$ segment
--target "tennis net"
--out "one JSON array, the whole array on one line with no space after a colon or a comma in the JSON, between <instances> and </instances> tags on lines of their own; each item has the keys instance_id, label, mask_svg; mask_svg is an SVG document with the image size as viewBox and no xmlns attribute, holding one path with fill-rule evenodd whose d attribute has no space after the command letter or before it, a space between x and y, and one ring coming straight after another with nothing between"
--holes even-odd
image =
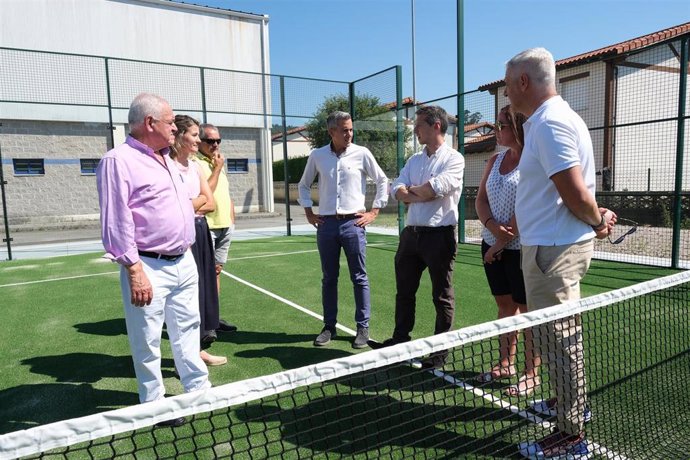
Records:
<instances>
[{"instance_id":1,"label":"tennis net","mask_svg":"<svg viewBox=\"0 0 690 460\"><path fill-rule=\"evenodd\" d=\"M690 272L682 272L575 302L330 361L153 402L28 429L0 436L0 457L5 458L312 458L517 458L519 443L544 437L557 423L540 402L553 394L547 369L541 371L541 384L530 397L506 396L504 389L512 380L483 383L477 377L497 362L500 337L509 332L541 327L571 318L581 319L587 389L586 435L589 455L595 458L686 458L690 448L690 365ZM419 367L421 357L448 350L446 363L441 369L424 369ZM188 422L180 427L154 428L156 422L186 416ZM521 370L522 345L518 346L516 367Z\"/></svg>"}]
</instances>

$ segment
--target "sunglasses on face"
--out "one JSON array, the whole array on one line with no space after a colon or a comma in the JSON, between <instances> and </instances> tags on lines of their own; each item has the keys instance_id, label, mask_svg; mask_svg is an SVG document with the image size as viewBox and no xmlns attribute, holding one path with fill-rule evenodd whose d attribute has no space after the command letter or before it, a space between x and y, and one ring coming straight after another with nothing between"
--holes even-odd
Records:
<instances>
[{"instance_id":1,"label":"sunglasses on face","mask_svg":"<svg viewBox=\"0 0 690 460\"><path fill-rule=\"evenodd\" d=\"M504 128L509 126L509 124L507 123L501 122L500 120L496 120L495 125L495 131L500 131Z\"/></svg>"},{"instance_id":2,"label":"sunglasses on face","mask_svg":"<svg viewBox=\"0 0 690 460\"><path fill-rule=\"evenodd\" d=\"M618 218L615 227L614 225L614 230L621 225L631 227L621 235L618 236L614 235L615 239L611 239L612 234L609 234L608 239L611 244L619 244L623 242L627 236L632 234L636 232L638 224L631 220L620 218Z\"/></svg>"},{"instance_id":3,"label":"sunglasses on face","mask_svg":"<svg viewBox=\"0 0 690 460\"><path fill-rule=\"evenodd\" d=\"M223 139L205 139L202 141L209 145L213 145L216 144L220 145L222 140Z\"/></svg>"}]
</instances>

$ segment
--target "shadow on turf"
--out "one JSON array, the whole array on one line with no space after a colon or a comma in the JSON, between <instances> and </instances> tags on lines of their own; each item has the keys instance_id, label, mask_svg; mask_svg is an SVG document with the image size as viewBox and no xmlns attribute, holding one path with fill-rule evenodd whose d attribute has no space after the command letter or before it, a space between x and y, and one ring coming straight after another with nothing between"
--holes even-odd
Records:
<instances>
[{"instance_id":1,"label":"shadow on turf","mask_svg":"<svg viewBox=\"0 0 690 460\"><path fill-rule=\"evenodd\" d=\"M239 331L228 333L219 332L216 341L232 343L240 345L251 344L282 344L306 342L312 342L318 333L310 334L289 334L282 332L274 332L248 331L239 329ZM338 336L336 340L341 339Z\"/></svg>"},{"instance_id":2,"label":"shadow on turf","mask_svg":"<svg viewBox=\"0 0 690 460\"><path fill-rule=\"evenodd\" d=\"M31 367L29 372L50 376L58 382L68 382L91 383L97 382L104 378L135 378L131 355L116 356L97 353L68 353L70 354L35 357L22 360L20 364ZM164 369L173 367L173 360L164 358L160 365Z\"/></svg>"},{"instance_id":3,"label":"shadow on turf","mask_svg":"<svg viewBox=\"0 0 690 460\"><path fill-rule=\"evenodd\" d=\"M523 422L520 418L495 408L459 405L451 401L440 400L436 402L420 403L394 398L386 394L348 394L322 397L323 392L335 391L332 387L317 389L311 393L316 399L294 407L296 401L291 400L287 404L293 407L276 410L276 401L263 405L259 404L247 406L236 411L237 417L248 423L280 423L281 441L294 445L303 452L306 448L314 454L331 453L348 456L370 452L389 452L393 455L401 449L410 458L411 451L424 457L434 451L433 458L456 458L462 453L499 458L509 458L516 453L515 445L496 436L495 423L505 424L513 422L515 428ZM300 398L308 396L301 394Z\"/></svg>"},{"instance_id":4,"label":"shadow on turf","mask_svg":"<svg viewBox=\"0 0 690 460\"><path fill-rule=\"evenodd\" d=\"M85 383L77 384L56 383L52 384L21 385L16 387L0 391L0 434L29 428L39 425L88 415L123 406L138 404L138 395L134 392L94 389L92 385Z\"/></svg>"},{"instance_id":5,"label":"shadow on turf","mask_svg":"<svg viewBox=\"0 0 690 460\"><path fill-rule=\"evenodd\" d=\"M73 327L80 333L95 335L112 336L127 335L126 326L124 318L118 318L90 323L83 323L75 324Z\"/></svg>"},{"instance_id":6,"label":"shadow on turf","mask_svg":"<svg viewBox=\"0 0 690 460\"><path fill-rule=\"evenodd\" d=\"M248 350L237 352L234 356L250 359L271 358L279 362L283 369L292 369L334 359L350 356L350 352L333 348L315 347L311 348L282 346L269 346L264 348L256 350Z\"/></svg>"}]
</instances>

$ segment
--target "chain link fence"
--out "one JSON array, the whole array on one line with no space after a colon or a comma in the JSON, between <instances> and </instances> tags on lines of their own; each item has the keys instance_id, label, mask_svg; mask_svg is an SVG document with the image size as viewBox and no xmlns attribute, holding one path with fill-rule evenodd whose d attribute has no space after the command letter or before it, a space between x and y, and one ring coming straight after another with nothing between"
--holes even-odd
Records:
<instances>
[{"instance_id":1,"label":"chain link fence","mask_svg":"<svg viewBox=\"0 0 690 460\"><path fill-rule=\"evenodd\" d=\"M272 212L274 204L273 161L308 154L310 146L305 141L301 151L286 147L289 133L301 130L305 139L310 136L304 125L317 117L326 100L342 97L346 104L345 110L350 110L354 83L103 57L7 48L0 48L0 110L2 117L0 128L0 154L2 193L3 258L12 258L12 242L18 233L22 234L22 244L32 244L31 232L38 230L52 231L67 228L91 228L83 235L95 236L99 212L94 170L104 152L124 141L128 131L127 112L132 99L141 92L157 93L167 99L176 113L186 113L202 121L216 124L225 140L222 151L228 160L231 194L239 212ZM396 106L396 71L394 67L391 77L380 77L371 91L378 91L382 106L389 103L388 110ZM290 196L287 182L276 187L286 196ZM286 226L290 234L289 206ZM380 143L377 149L388 148Z\"/></svg>"},{"instance_id":2,"label":"chain link fence","mask_svg":"<svg viewBox=\"0 0 690 460\"><path fill-rule=\"evenodd\" d=\"M689 268L690 261L690 166L685 159L690 143L688 121L690 99L688 78L688 54L688 36L683 39L657 45L612 61L595 61L557 69L557 89L561 95L588 125L593 143L597 177L596 198L600 206L614 210L621 219L611 239L595 240L596 258L676 268ZM452 118L448 136L453 138L453 147L459 150L458 139L462 138L465 161L464 191L461 206L460 241L479 244L481 227L475 212L475 200L478 186L488 158L504 148L497 145L493 124L500 109L509 103L503 94L503 82L495 82L484 89L463 94L465 111L462 137L456 135L457 118ZM440 105L450 113L456 113L457 101L456 96L413 104L405 112L413 115L418 106L430 104ZM616 244L611 243L627 233L626 237Z\"/></svg>"},{"instance_id":3,"label":"chain link fence","mask_svg":"<svg viewBox=\"0 0 690 460\"><path fill-rule=\"evenodd\" d=\"M402 97L399 65L352 82L313 79L107 58L0 48L0 72L13 78L0 78L0 101L3 117L0 133L0 156L2 163L4 239L9 247L11 228L48 226L44 220L65 221L97 217L98 209L94 173L84 166L124 139L128 104L138 92L151 91L168 98L175 110L220 126L227 158L246 159L247 171L232 176L231 194L244 211L272 210L273 200L286 204L288 234L290 233L289 202L296 202L296 186L302 171L288 171L288 161L280 162L281 178L273 184L273 161L306 156L319 142L311 131L325 124L325 115L333 107L353 113L355 142L370 149L391 179L416 147L412 132L415 110L422 104L439 104L452 116L446 142L464 153L466 161L459 239L464 242L478 242L481 228L473 204L486 160L499 150L493 128L498 110L507 103L501 81L462 95L464 111L458 118L458 95L421 102ZM598 257L678 268L687 266L690 259L690 199L687 154L689 93L687 75L688 36L612 60L593 60L557 69L558 91L590 126L595 152L598 203L615 211L629 223L620 225L620 231L637 230L619 244L597 240ZM399 223L405 217L393 202L387 211L399 211Z\"/></svg>"}]
</instances>

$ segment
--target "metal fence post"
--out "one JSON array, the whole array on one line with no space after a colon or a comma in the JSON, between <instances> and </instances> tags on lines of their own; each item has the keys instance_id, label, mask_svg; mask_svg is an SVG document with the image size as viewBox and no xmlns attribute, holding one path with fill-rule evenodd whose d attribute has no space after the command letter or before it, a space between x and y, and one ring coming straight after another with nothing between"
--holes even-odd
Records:
<instances>
[{"instance_id":1,"label":"metal fence post","mask_svg":"<svg viewBox=\"0 0 690 460\"><path fill-rule=\"evenodd\" d=\"M686 37L681 40L681 54L680 59L678 107L677 136L676 153L674 202L673 223L672 252L672 268L679 268L680 244L682 213L683 170L685 117L687 92L688 46L688 42L690 38Z\"/></svg>"},{"instance_id":2,"label":"metal fence post","mask_svg":"<svg viewBox=\"0 0 690 460\"><path fill-rule=\"evenodd\" d=\"M205 94L205 76L204 69L202 66L200 69L200 86L201 94L202 114L202 118L204 124L208 122L207 118L207 114Z\"/></svg>"},{"instance_id":3,"label":"metal fence post","mask_svg":"<svg viewBox=\"0 0 690 460\"><path fill-rule=\"evenodd\" d=\"M9 224L7 212L6 197L5 187L6 183L4 177L1 144L0 146L0 188L2 200L3 217L5 230L5 237L2 241L6 243L8 254L8 259L12 261L12 257L11 244L12 239L10 236ZM1 122L0 126L2 126Z\"/></svg>"},{"instance_id":4,"label":"metal fence post","mask_svg":"<svg viewBox=\"0 0 690 460\"><path fill-rule=\"evenodd\" d=\"M350 113L352 118L353 124L354 129L354 123L356 120L357 115L355 111L356 107L355 102L356 97L355 88L355 82L350 82L348 86L349 92ZM356 143L357 130L353 129L352 143Z\"/></svg>"},{"instance_id":5,"label":"metal fence post","mask_svg":"<svg viewBox=\"0 0 690 460\"><path fill-rule=\"evenodd\" d=\"M402 97L402 67L399 65L396 66L396 139L397 174L399 175L404 165L404 133ZM405 208L403 202L398 202L398 230L400 235L404 228L404 221L405 217L404 212Z\"/></svg>"},{"instance_id":6,"label":"metal fence post","mask_svg":"<svg viewBox=\"0 0 690 460\"><path fill-rule=\"evenodd\" d=\"M285 98L284 76L280 76L280 98L281 110L282 132L283 157L284 165L284 177L285 195L286 217L287 236L291 236L291 224L289 179L288 156L287 133Z\"/></svg>"},{"instance_id":7,"label":"metal fence post","mask_svg":"<svg viewBox=\"0 0 690 460\"><path fill-rule=\"evenodd\" d=\"M465 119L464 96L464 72L463 68L464 58L464 41L463 37L464 33L463 24L464 24L463 13L463 0L457 0L457 26L456 24L457 35L457 125L458 146L460 154L464 156L464 123ZM458 207L458 239L460 243L465 243L465 199L466 197L464 179L463 182L463 187Z\"/></svg>"},{"instance_id":8,"label":"metal fence post","mask_svg":"<svg viewBox=\"0 0 690 460\"><path fill-rule=\"evenodd\" d=\"M111 92L109 76L109 59L104 57L105 72L106 86L107 98L108 110L109 124L108 128L110 131L110 147L111 149L115 147L114 131L115 127L113 123L112 107Z\"/></svg>"}]
</instances>

